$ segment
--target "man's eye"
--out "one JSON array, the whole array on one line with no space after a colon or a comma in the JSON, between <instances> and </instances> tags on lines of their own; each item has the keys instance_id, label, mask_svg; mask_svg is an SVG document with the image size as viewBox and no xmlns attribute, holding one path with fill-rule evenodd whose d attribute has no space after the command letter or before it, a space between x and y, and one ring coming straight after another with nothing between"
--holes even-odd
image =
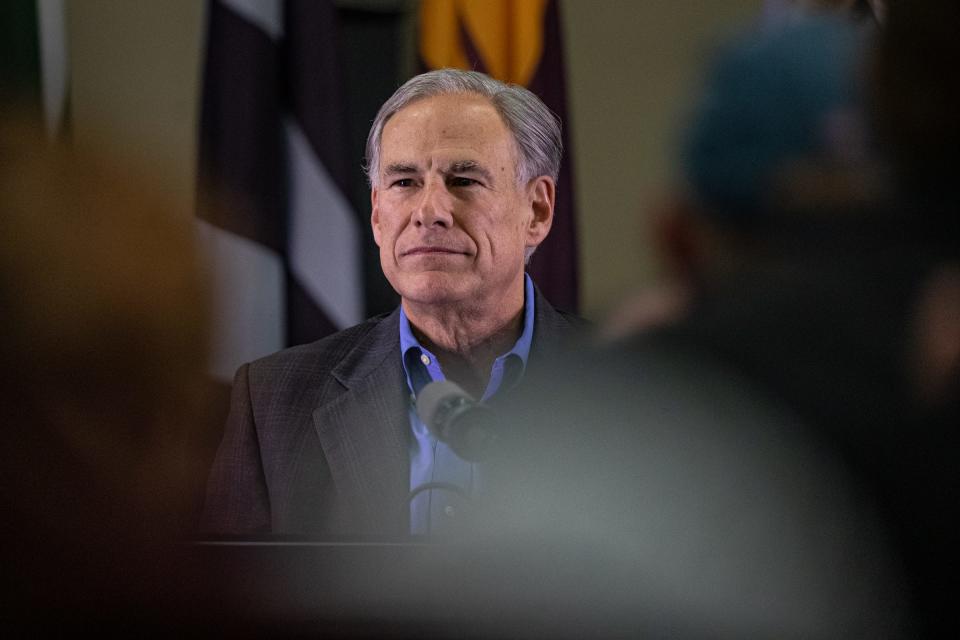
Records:
<instances>
[{"instance_id":1,"label":"man's eye","mask_svg":"<svg viewBox=\"0 0 960 640\"><path fill-rule=\"evenodd\" d=\"M409 178L405 178L403 179L399 179L392 182L391 185L393 187L408 187L413 186L413 179Z\"/></svg>"},{"instance_id":2,"label":"man's eye","mask_svg":"<svg viewBox=\"0 0 960 640\"><path fill-rule=\"evenodd\" d=\"M477 180L460 176L456 176L451 178L449 182L450 186L455 187L466 187L474 185L479 184Z\"/></svg>"}]
</instances>

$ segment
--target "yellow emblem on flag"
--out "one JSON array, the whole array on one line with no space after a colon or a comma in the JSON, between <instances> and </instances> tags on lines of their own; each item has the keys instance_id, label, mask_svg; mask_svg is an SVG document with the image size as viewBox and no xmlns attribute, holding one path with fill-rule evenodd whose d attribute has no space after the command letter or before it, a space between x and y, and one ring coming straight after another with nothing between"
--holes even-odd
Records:
<instances>
[{"instance_id":1,"label":"yellow emblem on flag","mask_svg":"<svg viewBox=\"0 0 960 640\"><path fill-rule=\"evenodd\" d=\"M543 29L547 0L422 0L420 11L420 51L424 63L431 69L449 67L470 69L466 43L461 36L465 35L479 56L488 74L504 82L527 85L533 77L543 51Z\"/></svg>"}]
</instances>

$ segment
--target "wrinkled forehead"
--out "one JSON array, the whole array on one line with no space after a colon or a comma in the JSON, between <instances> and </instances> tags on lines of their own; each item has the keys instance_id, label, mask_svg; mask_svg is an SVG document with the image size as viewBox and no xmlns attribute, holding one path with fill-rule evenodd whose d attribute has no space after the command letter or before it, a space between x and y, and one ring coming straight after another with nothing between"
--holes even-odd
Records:
<instances>
[{"instance_id":1,"label":"wrinkled forehead","mask_svg":"<svg viewBox=\"0 0 960 640\"><path fill-rule=\"evenodd\" d=\"M482 162L486 159L500 161L506 156L515 168L517 157L517 147L511 131L490 99L477 94L461 93L420 98L399 110L384 124L381 140L381 168L394 161L410 162L425 154L444 153L464 153L472 155L468 159Z\"/></svg>"}]
</instances>

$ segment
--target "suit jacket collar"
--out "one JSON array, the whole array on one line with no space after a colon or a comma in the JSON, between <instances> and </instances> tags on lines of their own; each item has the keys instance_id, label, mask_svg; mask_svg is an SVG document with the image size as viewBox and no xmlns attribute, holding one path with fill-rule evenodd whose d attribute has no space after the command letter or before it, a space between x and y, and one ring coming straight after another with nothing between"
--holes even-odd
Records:
<instances>
[{"instance_id":1,"label":"suit jacket collar","mask_svg":"<svg viewBox=\"0 0 960 640\"><path fill-rule=\"evenodd\" d=\"M547 356L552 352L556 352L562 345L571 343L576 337L577 330L585 329L586 322L576 317L576 323L570 321L570 317L559 312L550 304L535 285L535 297L536 301L535 314L534 334L530 354L530 360L535 363Z\"/></svg>"},{"instance_id":2,"label":"suit jacket collar","mask_svg":"<svg viewBox=\"0 0 960 640\"><path fill-rule=\"evenodd\" d=\"M332 374L346 389L350 389L361 383L368 377L377 373L389 358L399 358L399 321L400 311L399 307L373 324L371 329L357 344L332 370Z\"/></svg>"}]
</instances>

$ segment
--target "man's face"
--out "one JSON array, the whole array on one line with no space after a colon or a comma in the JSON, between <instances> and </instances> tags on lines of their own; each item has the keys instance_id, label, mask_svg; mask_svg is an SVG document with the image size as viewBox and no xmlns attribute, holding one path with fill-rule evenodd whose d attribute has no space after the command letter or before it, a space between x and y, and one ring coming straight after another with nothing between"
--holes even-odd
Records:
<instances>
[{"instance_id":1,"label":"man's face","mask_svg":"<svg viewBox=\"0 0 960 640\"><path fill-rule=\"evenodd\" d=\"M510 131L488 99L474 94L457 94L420 99L397 112L384 127L381 140L380 174L373 179L371 221L385 276L405 301L423 304L453 304L480 309L523 298L524 249L538 245L548 233L552 218L554 186L550 178L537 178L524 185L517 185L517 152Z\"/></svg>"}]
</instances>

